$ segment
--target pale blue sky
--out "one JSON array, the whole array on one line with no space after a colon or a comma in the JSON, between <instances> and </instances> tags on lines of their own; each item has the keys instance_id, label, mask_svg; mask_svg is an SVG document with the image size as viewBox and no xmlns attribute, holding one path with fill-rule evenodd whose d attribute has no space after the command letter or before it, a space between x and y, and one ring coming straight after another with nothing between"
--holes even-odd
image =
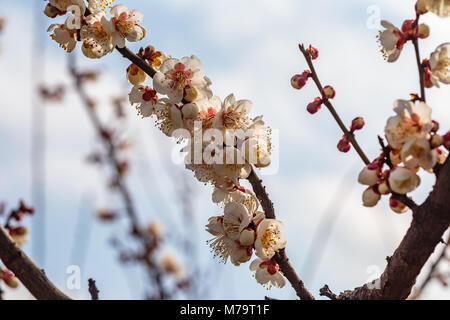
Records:
<instances>
[{"instance_id":1,"label":"pale blue sky","mask_svg":"<svg viewBox=\"0 0 450 320\"><path fill-rule=\"evenodd\" d=\"M374 209L363 208L360 199L363 187L357 184L356 177L362 166L355 153L340 154L335 147L342 134L325 109L312 117L305 111L306 105L319 94L311 84L299 92L289 86L290 76L307 68L297 48L298 42L313 43L321 51L316 67L324 84L332 84L337 90L335 104L346 124L358 115L366 118L366 128L357 135L370 158L378 154L377 134L382 134L386 119L392 114L392 104L395 99L408 97L409 93L418 91L418 77L412 48L408 44L396 64L384 63L375 40L377 31L367 28L367 8L373 4L379 7L382 17L398 25L405 19L412 17L414 1L360 0L347 1L255 0L238 1L184 0L149 1L125 0L115 1L144 12L143 24L149 32L147 38L132 49L151 44L175 57L195 54L200 58L217 94L223 98L233 91L238 98L254 101L253 115L263 114L266 122L280 134L279 144L275 145L280 157L280 170L276 175L263 176L279 217L285 223L288 242L287 250L292 262L302 277L307 252L317 224L338 189L338 199L346 200L314 278L305 275L304 280L316 296L325 282L335 291L349 289L367 282L373 266L384 269L386 256L391 254L401 239L411 219L410 212L400 216L389 211L386 198ZM91 204L83 204L87 198L95 205L118 200L108 196L104 189L104 176L84 163L85 157L96 144L94 134L75 95L71 91L64 106L47 106L47 251L46 272L58 286L74 297L86 297L87 287L80 292L65 290L67 265L82 263L72 256L78 215L82 214L90 227L89 246L82 269L84 279L95 277L105 299L142 298L142 271L131 268L123 269L117 262L117 253L107 244L112 234L124 236L126 224L100 225L92 216ZM209 237L203 229L208 217L220 214L220 209L210 201L211 188L203 186L192 178L192 174L170 163L172 143L155 129L152 120L140 120L130 108L129 132L137 146L131 156L133 169L128 180L136 199L142 220L180 221L174 178L184 174L195 191L196 229L191 236L197 239L198 258L203 269L212 268L214 274L209 295L199 298L262 299L266 294L276 298L295 298L290 286L268 292L256 283L246 265L236 268L230 264L224 265L213 259L205 242ZM5 32L0 38L0 84L2 100L0 123L0 145L4 155L0 161L0 198L13 206L19 198L30 199L30 55L33 51L32 38L39 34L45 48L43 77L47 83L66 82L66 55L45 33L45 27L32 33L33 1L1 1L0 16L6 15L8 22ZM78 54L78 61L84 66L102 71L102 82L90 91L104 102L116 91L127 93L130 88L124 76L128 63L116 52L98 61L90 61ZM429 90L428 95L434 116L444 128L450 127L449 90L445 88ZM448 22L428 15L423 19L431 25L431 37L422 43L422 56L426 56L439 44L448 40ZM450 298L450 294L434 282L424 296L430 298ZM428 194L433 178L423 174L423 183L415 195L420 202ZM44 17L40 20L47 25L54 22ZM29 244L24 249L33 256ZM173 229L168 225L165 230L170 234Z\"/></svg>"}]
</instances>

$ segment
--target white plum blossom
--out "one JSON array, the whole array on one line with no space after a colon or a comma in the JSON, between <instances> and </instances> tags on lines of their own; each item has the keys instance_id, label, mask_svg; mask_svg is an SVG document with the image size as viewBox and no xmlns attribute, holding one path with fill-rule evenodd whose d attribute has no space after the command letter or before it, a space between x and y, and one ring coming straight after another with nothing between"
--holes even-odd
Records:
<instances>
[{"instance_id":1,"label":"white plum blossom","mask_svg":"<svg viewBox=\"0 0 450 320\"><path fill-rule=\"evenodd\" d=\"M366 207L375 207L381 198L381 194L373 187L368 187L363 193L362 197L363 205Z\"/></svg>"},{"instance_id":2,"label":"white plum blossom","mask_svg":"<svg viewBox=\"0 0 450 320\"><path fill-rule=\"evenodd\" d=\"M420 177L409 169L401 167L396 167L391 170L388 180L389 185L393 192L400 194L406 194L414 190L419 186L420 182Z\"/></svg>"},{"instance_id":3,"label":"white plum blossom","mask_svg":"<svg viewBox=\"0 0 450 320\"><path fill-rule=\"evenodd\" d=\"M255 252L258 257L262 259L269 259L273 257L280 249L284 249L286 245L286 239L284 233L281 232L284 226L280 221L273 219L264 219L258 226L256 231L257 235L255 242Z\"/></svg>"},{"instance_id":4,"label":"white plum blossom","mask_svg":"<svg viewBox=\"0 0 450 320\"><path fill-rule=\"evenodd\" d=\"M372 186L376 184L380 178L379 176L380 174L380 169L378 165L369 164L369 165L363 168L359 174L358 178L358 182L364 185Z\"/></svg>"},{"instance_id":5,"label":"white plum blossom","mask_svg":"<svg viewBox=\"0 0 450 320\"><path fill-rule=\"evenodd\" d=\"M214 253L214 257L219 257L222 262L226 263L229 257L232 264L237 266L250 260L252 253L251 247L245 247L240 245L239 241L233 240L228 237L225 231L223 224L223 217L211 217L207 226L206 227L207 231L215 237L207 242Z\"/></svg>"},{"instance_id":6,"label":"white plum blossom","mask_svg":"<svg viewBox=\"0 0 450 320\"><path fill-rule=\"evenodd\" d=\"M154 88L160 93L168 96L173 103L179 103L188 96L188 102L192 102L198 99L212 98L212 94L208 87L210 82L203 70L201 62L195 55L190 57L185 57L180 60L172 58L163 62L158 73L153 77Z\"/></svg>"},{"instance_id":7,"label":"white plum blossom","mask_svg":"<svg viewBox=\"0 0 450 320\"><path fill-rule=\"evenodd\" d=\"M450 43L447 42L440 45L436 49L431 55L429 60L431 71L431 77L430 79L434 86L439 87L439 82L446 84L450 84Z\"/></svg>"},{"instance_id":8,"label":"white plum blossom","mask_svg":"<svg viewBox=\"0 0 450 320\"><path fill-rule=\"evenodd\" d=\"M401 158L406 167L412 169L416 168L421 167L425 170L430 170L436 165L437 161L437 152L431 148L429 140L424 136L419 136L417 137L413 137L406 141L401 151Z\"/></svg>"},{"instance_id":9,"label":"white plum blossom","mask_svg":"<svg viewBox=\"0 0 450 320\"><path fill-rule=\"evenodd\" d=\"M62 12L67 12L70 6L77 6L80 10L80 14L83 16L86 10L86 6L83 0L49 0L49 4L55 8Z\"/></svg>"},{"instance_id":10,"label":"white plum blossom","mask_svg":"<svg viewBox=\"0 0 450 320\"><path fill-rule=\"evenodd\" d=\"M388 62L395 62L399 57L406 41L405 36L403 32L388 21L382 19L381 25L386 29L380 33L379 37L379 41L382 47L382 52L384 56Z\"/></svg>"},{"instance_id":11,"label":"white plum blossom","mask_svg":"<svg viewBox=\"0 0 450 320\"><path fill-rule=\"evenodd\" d=\"M100 11L105 11L106 9L107 8L111 6L111 4L116 0L88 0L88 6L89 10L93 13Z\"/></svg>"},{"instance_id":12,"label":"white plum blossom","mask_svg":"<svg viewBox=\"0 0 450 320\"><path fill-rule=\"evenodd\" d=\"M73 51L76 47L77 43L77 36L76 32L74 32L68 29L65 24L51 24L48 29L47 32L51 32L53 33L49 36L60 45L60 47L67 51L69 53Z\"/></svg>"},{"instance_id":13,"label":"white plum blossom","mask_svg":"<svg viewBox=\"0 0 450 320\"><path fill-rule=\"evenodd\" d=\"M223 222L224 233L231 239L234 240L239 240L240 234L251 222L252 215L246 207L246 206L240 203L230 202L225 205L224 211Z\"/></svg>"},{"instance_id":14,"label":"white plum blossom","mask_svg":"<svg viewBox=\"0 0 450 320\"><path fill-rule=\"evenodd\" d=\"M450 1L448 0L425 0L425 8L429 11L443 18L448 17L450 16Z\"/></svg>"},{"instance_id":15,"label":"white plum blossom","mask_svg":"<svg viewBox=\"0 0 450 320\"><path fill-rule=\"evenodd\" d=\"M433 127L433 123L431 119L431 108L426 103L419 101L414 102L406 100L397 100L394 104L394 110L397 114L397 115L388 119L385 129L385 134L390 146L395 149L400 150L405 142L411 137L425 135L429 133Z\"/></svg>"},{"instance_id":16,"label":"white plum blossom","mask_svg":"<svg viewBox=\"0 0 450 320\"><path fill-rule=\"evenodd\" d=\"M279 270L279 265L275 261L268 259L264 260L257 258L250 265L250 270L255 272L255 277L258 283L275 287L278 288L282 288L286 283L286 279L283 274Z\"/></svg>"},{"instance_id":17,"label":"white plum blossom","mask_svg":"<svg viewBox=\"0 0 450 320\"><path fill-rule=\"evenodd\" d=\"M101 21L104 16L104 12L100 12L93 14L89 15L86 19L87 24L82 27L80 32L81 40L83 43L82 47L82 51L85 56L89 58L96 59L100 58L111 52L114 48L111 36L106 33L102 25Z\"/></svg>"},{"instance_id":18,"label":"white plum blossom","mask_svg":"<svg viewBox=\"0 0 450 320\"><path fill-rule=\"evenodd\" d=\"M136 105L136 109L138 110L138 114L142 116L143 118L151 116L155 111L155 107L158 101L157 92L148 86L135 85L129 94L129 100L131 104Z\"/></svg>"},{"instance_id":19,"label":"white plum blossom","mask_svg":"<svg viewBox=\"0 0 450 320\"><path fill-rule=\"evenodd\" d=\"M111 19L109 20L103 15L101 22L106 33L111 36L113 45L121 48L125 47L125 39L131 42L136 42L142 40L146 35L146 30L141 26L138 23L142 21L143 15L139 10L130 10L124 5L116 5L111 10Z\"/></svg>"},{"instance_id":20,"label":"white plum blossom","mask_svg":"<svg viewBox=\"0 0 450 320\"><path fill-rule=\"evenodd\" d=\"M252 108L252 102L248 100L240 100L236 101L234 94L231 94L225 98L221 107L220 111L216 112L216 114L213 120L213 127L219 129L243 129L247 128L250 122L248 115Z\"/></svg>"}]
</instances>

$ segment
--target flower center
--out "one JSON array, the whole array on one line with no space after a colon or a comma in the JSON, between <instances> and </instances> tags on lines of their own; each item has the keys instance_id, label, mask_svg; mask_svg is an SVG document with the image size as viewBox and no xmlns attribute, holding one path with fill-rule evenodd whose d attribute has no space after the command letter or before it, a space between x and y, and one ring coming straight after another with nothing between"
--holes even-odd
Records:
<instances>
[{"instance_id":1,"label":"flower center","mask_svg":"<svg viewBox=\"0 0 450 320\"><path fill-rule=\"evenodd\" d=\"M190 86L192 77L193 77L193 73L192 70L185 70L185 67L183 63L180 62L175 65L174 69L169 71L165 73L166 77L170 79L171 80L170 87L173 89L181 89L187 86Z\"/></svg>"}]
</instances>

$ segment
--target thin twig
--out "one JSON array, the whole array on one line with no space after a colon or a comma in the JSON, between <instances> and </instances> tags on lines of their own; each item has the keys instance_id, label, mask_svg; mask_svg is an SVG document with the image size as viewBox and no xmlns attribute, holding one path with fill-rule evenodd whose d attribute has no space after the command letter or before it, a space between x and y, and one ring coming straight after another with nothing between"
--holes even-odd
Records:
<instances>
[{"instance_id":1,"label":"thin twig","mask_svg":"<svg viewBox=\"0 0 450 320\"><path fill-rule=\"evenodd\" d=\"M417 65L419 73L420 85L420 89L421 93L420 100L424 102L426 102L425 88L424 73L424 68L423 68L420 56L419 43L419 39L416 35L412 40L414 46ZM420 15L416 14L416 21L415 19L414 25L417 29L418 30Z\"/></svg>"},{"instance_id":2,"label":"thin twig","mask_svg":"<svg viewBox=\"0 0 450 320\"><path fill-rule=\"evenodd\" d=\"M343 132L349 141L353 146L360 157L366 165L371 164L368 158L363 151L355 138L354 134L349 131L343 122L333 106L330 101L327 99L323 102L330 112L340 128ZM311 77L315 83L319 91L322 92L323 87L320 81L317 73L315 70L310 54L306 50L303 44L299 45L300 50L304 56L307 63L311 72Z\"/></svg>"},{"instance_id":3,"label":"thin twig","mask_svg":"<svg viewBox=\"0 0 450 320\"><path fill-rule=\"evenodd\" d=\"M328 285L326 285L320 289L320 296L325 296L332 300L339 300L339 297L335 294L329 289Z\"/></svg>"},{"instance_id":4,"label":"thin twig","mask_svg":"<svg viewBox=\"0 0 450 320\"><path fill-rule=\"evenodd\" d=\"M88 280L88 290L91 296L91 299L94 300L99 300L99 291L96 285L96 281L91 278L89 279Z\"/></svg>"}]
</instances>

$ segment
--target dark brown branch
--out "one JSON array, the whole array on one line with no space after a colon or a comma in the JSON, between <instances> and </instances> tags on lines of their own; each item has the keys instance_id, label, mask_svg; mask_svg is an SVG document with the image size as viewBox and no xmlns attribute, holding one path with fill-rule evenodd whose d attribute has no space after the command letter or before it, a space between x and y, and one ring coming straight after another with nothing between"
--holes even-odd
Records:
<instances>
[{"instance_id":1,"label":"dark brown branch","mask_svg":"<svg viewBox=\"0 0 450 320\"><path fill-rule=\"evenodd\" d=\"M388 259L388 263L380 279L380 288L371 289L371 286L365 285L354 290L344 292L339 295L339 299L406 299L409 295L422 268L437 246L442 240L442 236L447 230L450 224L450 214L448 196L450 193L450 161L448 158L441 170L435 186L426 201L413 212L413 220L407 232L399 246L394 253L393 256Z\"/></svg>"},{"instance_id":2,"label":"dark brown branch","mask_svg":"<svg viewBox=\"0 0 450 320\"><path fill-rule=\"evenodd\" d=\"M13 241L9 236L6 230L0 225L0 257L6 267L12 271L34 297L39 300L69 300L71 299L53 285L42 270L37 267L29 258Z\"/></svg>"},{"instance_id":3,"label":"dark brown branch","mask_svg":"<svg viewBox=\"0 0 450 320\"><path fill-rule=\"evenodd\" d=\"M99 300L99 291L96 285L96 281L91 278L89 279L88 280L88 290L91 296L91 299L94 300Z\"/></svg>"},{"instance_id":4,"label":"dark brown branch","mask_svg":"<svg viewBox=\"0 0 450 320\"><path fill-rule=\"evenodd\" d=\"M332 300L337 300L339 299L337 295L332 292L329 288L328 285L326 285L320 289L320 294L321 296L325 296Z\"/></svg>"},{"instance_id":5,"label":"dark brown branch","mask_svg":"<svg viewBox=\"0 0 450 320\"><path fill-rule=\"evenodd\" d=\"M301 279L300 279L295 270L290 263L284 249L281 249L275 256L275 260L279 265L281 270L293 287L296 292L298 297L303 300L314 300L313 295L309 291ZM247 178L251 185L257 197L260 202L262 207L265 214L268 219L276 219L275 213L272 201L270 199L266 191L264 186L262 185L262 181L257 175L254 168L253 168L248 178Z\"/></svg>"},{"instance_id":6,"label":"dark brown branch","mask_svg":"<svg viewBox=\"0 0 450 320\"><path fill-rule=\"evenodd\" d=\"M370 162L368 158L362 150L355 138L354 134L349 131L343 122L333 106L330 101L327 99L323 102L330 112L340 128L347 138L348 140L353 146L358 154L367 166ZM314 67L310 54L306 50L303 44L299 45L300 50L304 56L307 63L311 72L311 77L315 83L319 91L322 92L323 87L319 79Z\"/></svg>"},{"instance_id":7,"label":"dark brown branch","mask_svg":"<svg viewBox=\"0 0 450 320\"><path fill-rule=\"evenodd\" d=\"M438 257L432 265L429 270L427 275L419 287L415 291L410 298L416 299L421 295L423 291L430 282L436 275L436 273L438 266L442 260L445 260L447 251L450 247L450 235L449 235L446 242L444 247Z\"/></svg>"}]
</instances>

